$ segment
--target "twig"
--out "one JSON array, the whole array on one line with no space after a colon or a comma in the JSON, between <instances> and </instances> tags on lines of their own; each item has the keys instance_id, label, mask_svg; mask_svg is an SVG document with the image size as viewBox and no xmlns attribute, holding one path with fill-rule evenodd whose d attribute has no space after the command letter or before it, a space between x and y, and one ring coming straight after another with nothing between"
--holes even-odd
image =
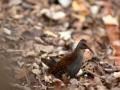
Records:
<instances>
[{"instance_id":1,"label":"twig","mask_svg":"<svg viewBox=\"0 0 120 90\"><path fill-rule=\"evenodd\" d=\"M99 77L100 78L104 78L91 71L87 69L83 69L86 71L95 76Z\"/></svg>"},{"instance_id":2,"label":"twig","mask_svg":"<svg viewBox=\"0 0 120 90\"><path fill-rule=\"evenodd\" d=\"M9 50L6 50L2 51L4 50L0 51L1 52L22 52L26 50L19 50L7 49Z\"/></svg>"}]
</instances>

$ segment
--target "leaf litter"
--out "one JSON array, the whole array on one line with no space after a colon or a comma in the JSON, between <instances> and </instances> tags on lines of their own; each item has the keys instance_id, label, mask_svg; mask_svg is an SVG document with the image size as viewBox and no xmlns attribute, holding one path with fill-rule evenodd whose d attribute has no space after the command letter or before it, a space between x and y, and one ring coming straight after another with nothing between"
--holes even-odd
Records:
<instances>
[{"instance_id":1,"label":"leaf litter","mask_svg":"<svg viewBox=\"0 0 120 90\"><path fill-rule=\"evenodd\" d=\"M0 76L6 78L3 76L7 75L9 85L5 83L5 85L13 87L9 90L45 90L49 89L50 90L56 89L66 90L63 83L61 87L59 87L60 83L53 75L47 76L47 72L48 68L45 67L40 59L44 59L49 62L49 61L54 59L57 62L64 56L73 50L76 46L79 40L86 39L91 49L94 51L95 55L91 54L88 50L84 54L84 59L82 67L82 71L81 75L77 76L71 80L71 84L68 86L67 90L116 90L120 90L120 72L119 74L120 66L120 50L119 29L120 25L119 18L119 0L100 0L102 1L96 0L82 0L66 1L66 6L59 0L28 0L2 0L0 3L0 60L4 63L3 67L6 69L6 73L3 72L3 70L0 70L1 74L4 74ZM7 90L9 89L2 89L1 83L6 80L1 80L0 84L0 90ZM57 88L54 87L56 84Z\"/></svg>"}]
</instances>

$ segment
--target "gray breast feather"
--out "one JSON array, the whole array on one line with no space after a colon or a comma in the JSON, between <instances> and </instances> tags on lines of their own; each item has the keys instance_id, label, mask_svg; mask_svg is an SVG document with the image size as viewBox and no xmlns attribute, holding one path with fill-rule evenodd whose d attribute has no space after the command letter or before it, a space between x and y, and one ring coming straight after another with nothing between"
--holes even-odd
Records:
<instances>
[{"instance_id":1,"label":"gray breast feather","mask_svg":"<svg viewBox=\"0 0 120 90\"><path fill-rule=\"evenodd\" d=\"M77 74L81 67L82 63L83 57L80 57L73 62L73 63L68 66L66 70L68 74L68 76L73 77Z\"/></svg>"}]
</instances>

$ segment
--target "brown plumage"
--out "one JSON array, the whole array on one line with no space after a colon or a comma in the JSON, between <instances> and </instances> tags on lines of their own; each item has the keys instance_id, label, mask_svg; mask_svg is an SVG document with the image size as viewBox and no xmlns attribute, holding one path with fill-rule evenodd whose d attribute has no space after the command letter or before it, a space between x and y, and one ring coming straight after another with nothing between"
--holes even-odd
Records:
<instances>
[{"instance_id":1,"label":"brown plumage","mask_svg":"<svg viewBox=\"0 0 120 90\"><path fill-rule=\"evenodd\" d=\"M58 72L65 69L66 67L67 69L67 66L74 62L74 61L77 57L77 55L75 51L73 51L73 52L68 55L67 55L64 57L53 66L54 67L49 68L48 73L50 73L56 76Z\"/></svg>"}]
</instances>

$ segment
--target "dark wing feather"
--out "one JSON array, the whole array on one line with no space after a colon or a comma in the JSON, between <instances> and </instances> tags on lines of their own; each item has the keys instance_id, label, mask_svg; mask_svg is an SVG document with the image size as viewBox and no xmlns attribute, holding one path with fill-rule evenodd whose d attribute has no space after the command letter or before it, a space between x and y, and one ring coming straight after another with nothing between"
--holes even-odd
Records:
<instances>
[{"instance_id":1,"label":"dark wing feather","mask_svg":"<svg viewBox=\"0 0 120 90\"><path fill-rule=\"evenodd\" d=\"M49 67L51 67L55 65L56 63L56 62L53 58L49 60L50 59L42 58L41 57L41 61Z\"/></svg>"},{"instance_id":2,"label":"dark wing feather","mask_svg":"<svg viewBox=\"0 0 120 90\"><path fill-rule=\"evenodd\" d=\"M48 73L50 73L56 76L57 76L57 74L63 70L65 71L68 65L70 65L73 61L74 63L74 59L75 60L77 56L76 52L74 52L70 53L69 55L67 55L64 57L59 61L52 67L48 70Z\"/></svg>"}]
</instances>

